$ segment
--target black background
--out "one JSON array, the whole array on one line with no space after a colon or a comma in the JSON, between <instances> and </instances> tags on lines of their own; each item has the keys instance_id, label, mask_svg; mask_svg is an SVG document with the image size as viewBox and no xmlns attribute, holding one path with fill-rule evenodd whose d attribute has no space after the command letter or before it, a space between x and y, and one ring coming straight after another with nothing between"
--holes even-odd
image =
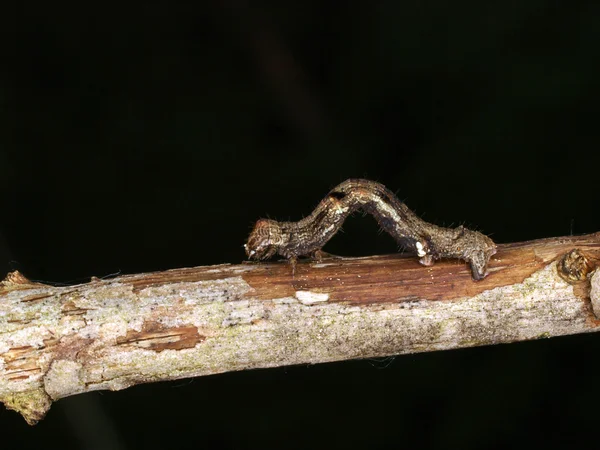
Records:
<instances>
[{"instance_id":1,"label":"black background","mask_svg":"<svg viewBox=\"0 0 600 450\"><path fill-rule=\"evenodd\" d=\"M16 268L30 278L47 282L78 283L96 276L243 261L242 245L255 219L266 216L293 221L309 213L330 188L349 177L365 177L385 183L425 219L441 225L464 223L490 234L499 243L599 231L597 191L600 3L559 1L443 2L437 0L353 2L312 1L212 1L184 4L154 3L139 7L59 7L53 1L0 15L2 59L0 73L0 262L3 274ZM356 361L243 372L134 387L120 392L95 392L58 401L40 424L30 428L19 416L0 407L0 447L5 448L355 448L485 448L574 446L595 442L597 425L596 384L600 341L594 334L499 346L405 356L378 361ZM396 252L396 244L369 218L355 217L324 250L345 256Z\"/></svg>"}]
</instances>

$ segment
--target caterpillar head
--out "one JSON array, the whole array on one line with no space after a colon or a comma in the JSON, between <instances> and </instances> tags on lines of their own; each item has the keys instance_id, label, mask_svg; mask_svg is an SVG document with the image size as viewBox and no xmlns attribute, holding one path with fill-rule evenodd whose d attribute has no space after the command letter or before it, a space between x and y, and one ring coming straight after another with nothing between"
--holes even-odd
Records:
<instances>
[{"instance_id":1,"label":"caterpillar head","mask_svg":"<svg viewBox=\"0 0 600 450\"><path fill-rule=\"evenodd\" d=\"M247 242L244 246L247 255L249 259L254 259L261 260L269 258L276 254L281 247L287 242L280 225L277 221L266 219L258 220L248 238Z\"/></svg>"}]
</instances>

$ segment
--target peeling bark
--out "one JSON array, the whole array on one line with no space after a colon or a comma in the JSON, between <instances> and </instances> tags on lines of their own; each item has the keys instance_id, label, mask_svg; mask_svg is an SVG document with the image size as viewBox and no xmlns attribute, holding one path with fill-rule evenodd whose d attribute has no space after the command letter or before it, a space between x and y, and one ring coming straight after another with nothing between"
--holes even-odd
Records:
<instances>
[{"instance_id":1,"label":"peeling bark","mask_svg":"<svg viewBox=\"0 0 600 450\"><path fill-rule=\"evenodd\" d=\"M59 288L29 281L18 272L10 273L0 286L0 399L6 407L20 412L31 425L42 419L55 399L99 389L117 390L141 383L206 375L236 370L373 357L503 343L595 331L600 323L593 311L600 315L600 271L595 270L600 260L600 233L585 236L557 238L501 246L490 262L488 278L474 283L467 265L456 261L442 261L425 268L413 257L394 255L359 258L331 258L318 263L308 261L298 264L294 276L288 263L225 265L170 270L165 272L123 276L108 280L93 278L90 283Z\"/></svg>"}]
</instances>

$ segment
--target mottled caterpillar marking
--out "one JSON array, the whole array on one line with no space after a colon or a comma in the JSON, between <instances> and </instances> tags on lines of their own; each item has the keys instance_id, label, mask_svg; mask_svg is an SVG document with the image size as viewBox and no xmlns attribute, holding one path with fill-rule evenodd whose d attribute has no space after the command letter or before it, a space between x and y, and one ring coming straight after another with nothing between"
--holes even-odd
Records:
<instances>
[{"instance_id":1,"label":"mottled caterpillar marking","mask_svg":"<svg viewBox=\"0 0 600 450\"><path fill-rule=\"evenodd\" d=\"M461 226L454 228L444 228L424 221L417 216L387 188L379 183L362 179L348 179L330 191L309 216L297 222L283 222L267 219L261 219L257 221L244 247L249 258L260 260L269 258L277 254L289 259L293 266L299 256L317 257L321 249L340 228L347 217L358 210L372 214L384 231L388 232L404 248L417 254L422 265L429 266L440 258L456 258L469 262L474 280L480 280L485 277L487 265L491 256L496 253L496 246L490 238L480 233Z\"/></svg>"}]
</instances>

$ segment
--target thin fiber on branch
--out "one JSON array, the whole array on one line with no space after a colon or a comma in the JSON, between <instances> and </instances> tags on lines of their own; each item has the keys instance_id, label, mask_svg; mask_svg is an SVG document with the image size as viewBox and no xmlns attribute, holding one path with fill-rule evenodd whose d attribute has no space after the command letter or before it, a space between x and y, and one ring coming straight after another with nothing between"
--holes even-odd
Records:
<instances>
[{"instance_id":1,"label":"thin fiber on branch","mask_svg":"<svg viewBox=\"0 0 600 450\"><path fill-rule=\"evenodd\" d=\"M596 331L599 323L594 312L600 313L600 277L595 270L600 259L600 233L585 236L557 238L501 246L490 262L489 275L479 283L472 280L468 266L456 260L438 262L432 267L422 267L414 257L394 255L359 258L335 258L298 264L294 274L287 263L224 265L170 270L165 272L123 276L108 280L93 279L88 284L60 287L31 282L18 272L10 273L0 286L0 402L17 411L32 425L45 416L52 402L66 396L101 389L119 390L140 383L191 377L238 370L403 354L502 343Z\"/></svg>"}]
</instances>

